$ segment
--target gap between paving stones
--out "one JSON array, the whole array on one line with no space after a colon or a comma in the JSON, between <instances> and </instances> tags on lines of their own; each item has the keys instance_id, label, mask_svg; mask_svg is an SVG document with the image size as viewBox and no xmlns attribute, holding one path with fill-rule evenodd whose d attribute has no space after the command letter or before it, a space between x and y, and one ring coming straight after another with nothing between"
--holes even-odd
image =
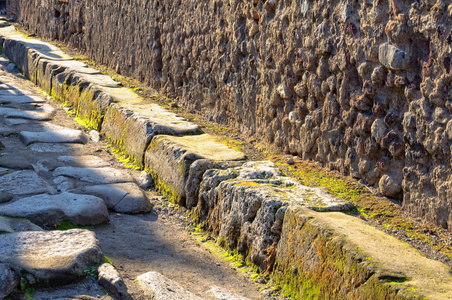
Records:
<instances>
[{"instance_id":1,"label":"gap between paving stones","mask_svg":"<svg viewBox=\"0 0 452 300\"><path fill-rule=\"evenodd\" d=\"M198 126L182 120L170 112L141 105L142 99L129 90L122 88L104 76L88 71L79 63L71 63L71 58L52 46L39 42L30 42L10 28L0 32L4 51L31 81L42 87L54 97L72 108L80 122L101 131L113 145L130 157L141 168L145 167L154 178L159 189L181 204L188 202L195 207L196 216L213 234L218 236L222 245L244 254L264 271L270 272L274 266L280 282L284 284L286 292L293 297L308 287L318 296L333 296L347 294L351 299L364 295L369 298L386 296L408 298L424 295L431 299L451 299L450 274L442 263L436 266L441 278L433 276L422 280L414 280L418 277L409 267L410 262L405 260L400 264L387 264L386 260L394 256L390 252L367 259L366 254L376 254L368 249L357 255L353 255L362 243L370 243L366 238L349 240L347 236L354 233L341 230L342 218L370 236L384 234L369 226L352 220L357 219L345 215L327 222L328 218L326 214L308 213L290 203L294 196L302 198L301 204L320 211L327 210L329 205L324 197L320 196L311 201L315 191L307 191L286 178L266 162L253 162L231 168L227 163L223 165L213 158L190 146L196 143L196 137L173 137L201 134ZM323 256L317 257L307 249L288 257L310 256L312 260L287 261L283 252L294 246L313 244L309 233L314 231L320 241L315 240L316 248L334 256L338 251L346 257L337 256L334 262ZM340 281L359 280L357 295L356 286L344 286L334 290L323 283L319 275L325 275L323 267L327 262L335 266L333 279ZM409 258L420 262L418 268L431 272L432 261L420 259L420 254L410 248L403 249L401 241L391 240L387 247L410 252ZM186 191L192 184L186 181L190 179L201 183L202 190ZM57 174L69 175L67 170L56 169ZM215 144L210 150L214 153L221 147ZM430 286L442 287L437 291L431 291ZM364 255L369 264L360 264ZM348 205L344 203L338 210L348 209ZM286 210L295 214L285 218ZM168 168L174 173L165 178ZM343 263L351 265L353 269L344 268ZM156 166L161 167L166 171L155 170ZM186 199L186 194L195 198ZM272 238L262 239L269 234ZM381 271L384 275L375 277ZM231 155L234 159L244 159ZM185 138L190 140L188 147ZM383 237L380 242L385 243Z\"/></svg>"}]
</instances>

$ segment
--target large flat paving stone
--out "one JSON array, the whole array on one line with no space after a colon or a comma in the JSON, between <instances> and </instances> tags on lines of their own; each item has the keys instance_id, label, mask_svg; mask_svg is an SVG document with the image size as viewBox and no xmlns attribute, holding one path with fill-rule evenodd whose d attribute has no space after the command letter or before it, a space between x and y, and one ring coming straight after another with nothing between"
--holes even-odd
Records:
<instances>
[{"instance_id":1,"label":"large flat paving stone","mask_svg":"<svg viewBox=\"0 0 452 300\"><path fill-rule=\"evenodd\" d=\"M42 98L37 96L19 95L0 95L0 104L15 104L34 103L43 103L46 101Z\"/></svg>"},{"instance_id":2,"label":"large flat paving stone","mask_svg":"<svg viewBox=\"0 0 452 300\"><path fill-rule=\"evenodd\" d=\"M75 130L66 128L67 129L50 130L42 132L38 132L24 131L20 132L19 139L26 145L34 143L77 143L84 144L87 142L87 138L83 132L79 130Z\"/></svg>"},{"instance_id":3,"label":"large flat paving stone","mask_svg":"<svg viewBox=\"0 0 452 300\"><path fill-rule=\"evenodd\" d=\"M27 195L34 194L47 193L51 191L46 181L41 178L38 174L33 171L29 170L23 170L10 173L0 176L0 193L7 193L11 195Z\"/></svg>"},{"instance_id":4,"label":"large flat paving stone","mask_svg":"<svg viewBox=\"0 0 452 300\"><path fill-rule=\"evenodd\" d=\"M62 221L71 220L74 224L85 225L94 225L104 223L109 220L108 210L103 200L97 197L89 195L84 195L68 193L62 193L57 195L42 194L19 199L11 203L0 205L0 215L14 217L27 218L32 222L40 226L46 226L55 225Z\"/></svg>"},{"instance_id":5,"label":"large flat paving stone","mask_svg":"<svg viewBox=\"0 0 452 300\"><path fill-rule=\"evenodd\" d=\"M46 120L50 120L56 115L56 111L51 105L47 104L37 106L34 110L22 110L14 108L6 107L0 107L0 115L9 118L20 118L34 120L39 120L41 121Z\"/></svg>"},{"instance_id":6,"label":"large flat paving stone","mask_svg":"<svg viewBox=\"0 0 452 300\"><path fill-rule=\"evenodd\" d=\"M112 184L89 186L76 189L70 192L93 195L103 199L105 202L108 208L117 212L126 213L145 213L151 211L151 206L149 201L145 194L137 184L133 183L120 183L116 184Z\"/></svg>"},{"instance_id":7,"label":"large flat paving stone","mask_svg":"<svg viewBox=\"0 0 452 300\"><path fill-rule=\"evenodd\" d=\"M103 262L103 257L98 240L93 232L87 230L75 229L64 231L36 231L2 234L0 241L0 262L11 264L30 275L25 275L30 284L43 285L52 285L70 283L79 278L84 276L84 270L88 269Z\"/></svg>"},{"instance_id":8,"label":"large flat paving stone","mask_svg":"<svg viewBox=\"0 0 452 300\"><path fill-rule=\"evenodd\" d=\"M80 156L58 156L57 160L64 163L69 166L76 167L85 167L92 168L105 167L110 166L110 164L101 158L93 155L82 155Z\"/></svg>"},{"instance_id":9,"label":"large flat paving stone","mask_svg":"<svg viewBox=\"0 0 452 300\"><path fill-rule=\"evenodd\" d=\"M195 295L182 287L175 282L167 278L161 274L157 272L148 272L141 275L137 278L138 285L145 295L151 299L162 300L179 300L183 299L188 300L202 300L202 298Z\"/></svg>"},{"instance_id":10,"label":"large flat paving stone","mask_svg":"<svg viewBox=\"0 0 452 300\"><path fill-rule=\"evenodd\" d=\"M28 146L32 151L33 151L41 153L63 153L71 151L71 150L79 148L79 144L72 144L72 145L53 143L34 143Z\"/></svg>"},{"instance_id":11,"label":"large flat paving stone","mask_svg":"<svg viewBox=\"0 0 452 300\"><path fill-rule=\"evenodd\" d=\"M187 121L182 118L158 105L148 103L144 105L144 99L134 93L129 89L124 88L118 89L111 89L103 88L104 91L119 103L112 105L107 109L102 128L102 132L113 145L123 151L133 159L138 166L143 167L143 155L152 138L156 135L173 135L177 136L198 134L203 133L197 125Z\"/></svg>"},{"instance_id":12,"label":"large flat paving stone","mask_svg":"<svg viewBox=\"0 0 452 300\"><path fill-rule=\"evenodd\" d=\"M53 176L65 176L77 179L82 181L91 183L96 184L105 184L114 183L131 182L133 181L132 177L128 174L118 169L109 167L95 168L88 168L72 167L59 167L53 172Z\"/></svg>"},{"instance_id":13,"label":"large flat paving stone","mask_svg":"<svg viewBox=\"0 0 452 300\"><path fill-rule=\"evenodd\" d=\"M27 219L17 218L12 218L0 216L0 233L9 233L25 231L41 231L44 230L40 227L32 223Z\"/></svg>"},{"instance_id":14,"label":"large flat paving stone","mask_svg":"<svg viewBox=\"0 0 452 300\"><path fill-rule=\"evenodd\" d=\"M152 141L145 154L145 164L146 170L149 170L154 179L156 185L160 191L167 193L171 200L182 205L185 205L185 187L189 172L189 168L194 161L201 159L206 159L210 161L232 161L243 160L247 157L241 152L228 147L220 142L219 138L208 134L178 137L165 135L156 136Z\"/></svg>"}]
</instances>

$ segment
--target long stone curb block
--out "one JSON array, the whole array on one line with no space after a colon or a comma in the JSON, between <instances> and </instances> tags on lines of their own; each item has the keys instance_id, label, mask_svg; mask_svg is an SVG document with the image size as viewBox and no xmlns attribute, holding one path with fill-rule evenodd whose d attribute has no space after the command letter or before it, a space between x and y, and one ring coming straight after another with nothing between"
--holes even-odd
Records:
<instances>
[{"instance_id":1,"label":"long stone curb block","mask_svg":"<svg viewBox=\"0 0 452 300\"><path fill-rule=\"evenodd\" d=\"M38 65L40 58L40 56L38 52L30 48L27 52L27 58L28 70L27 74L24 74L33 84L38 85Z\"/></svg>"},{"instance_id":2,"label":"long stone curb block","mask_svg":"<svg viewBox=\"0 0 452 300\"><path fill-rule=\"evenodd\" d=\"M28 68L28 53L27 49L25 45L19 41L14 40L6 38L3 44L3 51L8 58L15 64L19 70L21 70L22 74L28 78L29 77Z\"/></svg>"},{"instance_id":3,"label":"long stone curb block","mask_svg":"<svg viewBox=\"0 0 452 300\"><path fill-rule=\"evenodd\" d=\"M354 217L337 213L320 214L299 206L292 206L286 210L281 236L276 253L273 278L283 286L287 294L295 298L310 296L314 298L325 299L418 299L452 299L450 292L452 288L450 268L440 262L429 259L412 247Z\"/></svg>"},{"instance_id":4,"label":"long stone curb block","mask_svg":"<svg viewBox=\"0 0 452 300\"><path fill-rule=\"evenodd\" d=\"M200 159L207 159L213 161L226 161L243 160L247 157L242 153L232 149L218 142L217 138L208 134L179 137L164 135L160 135L153 138L145 154L145 167L153 177L157 188L162 192L168 195L170 200L181 205L185 205L185 187L189 174L189 170L192 163Z\"/></svg>"}]
</instances>

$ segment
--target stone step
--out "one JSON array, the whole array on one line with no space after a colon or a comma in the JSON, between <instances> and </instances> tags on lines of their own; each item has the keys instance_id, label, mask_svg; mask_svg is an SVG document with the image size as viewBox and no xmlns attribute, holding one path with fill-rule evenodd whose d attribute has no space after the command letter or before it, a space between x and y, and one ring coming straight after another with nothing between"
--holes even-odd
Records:
<instances>
[{"instance_id":1,"label":"stone step","mask_svg":"<svg viewBox=\"0 0 452 300\"><path fill-rule=\"evenodd\" d=\"M178 137L165 135L160 135L155 137L147 149L145 156L145 167L152 175L156 184L160 191L164 192L176 203L183 205L185 204L185 187L189 173L189 169L192 163L199 159L206 159L210 161L225 161L244 160L246 157L242 152L235 150L221 143L219 138L208 134Z\"/></svg>"},{"instance_id":2,"label":"stone step","mask_svg":"<svg viewBox=\"0 0 452 300\"><path fill-rule=\"evenodd\" d=\"M56 225L60 222L68 220L75 224L82 225L96 225L110 221L107 207L103 200L97 197L89 195L84 195L69 193L62 193L57 195L53 195L43 194L22 198L13 202L0 205L0 215L12 217L27 218L32 222L40 226L52 226Z\"/></svg>"},{"instance_id":3,"label":"stone step","mask_svg":"<svg viewBox=\"0 0 452 300\"><path fill-rule=\"evenodd\" d=\"M151 299L160 300L202 300L202 298L195 295L182 287L175 282L167 278L161 274L157 272L148 272L141 275L137 278L138 285L145 295Z\"/></svg>"},{"instance_id":4,"label":"stone step","mask_svg":"<svg viewBox=\"0 0 452 300\"><path fill-rule=\"evenodd\" d=\"M100 249L99 243L94 233L87 230L75 229L64 231L33 231L3 234L0 239L0 263L8 263L16 267L22 271L29 286L38 285L56 285L70 283L86 275L84 271L93 267L103 262L103 255Z\"/></svg>"}]
</instances>

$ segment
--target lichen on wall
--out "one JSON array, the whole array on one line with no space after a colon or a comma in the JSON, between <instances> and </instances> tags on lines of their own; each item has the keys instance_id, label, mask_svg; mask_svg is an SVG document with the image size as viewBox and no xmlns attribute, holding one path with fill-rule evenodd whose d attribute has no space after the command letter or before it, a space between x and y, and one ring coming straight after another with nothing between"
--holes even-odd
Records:
<instances>
[{"instance_id":1,"label":"lichen on wall","mask_svg":"<svg viewBox=\"0 0 452 300\"><path fill-rule=\"evenodd\" d=\"M452 39L452 4L442 0L359 0L275 0L229 1L143 0L130 2L125 0L39 1L15 0L19 5L17 17L21 25L38 36L62 41L84 52L91 58L112 68L121 74L131 76L149 84L190 110L201 112L212 120L238 128L244 133L275 144L285 151L322 164L377 188L384 195L400 201L408 212L446 228L452 228L450 164L452 129L451 49Z\"/></svg>"}]
</instances>

